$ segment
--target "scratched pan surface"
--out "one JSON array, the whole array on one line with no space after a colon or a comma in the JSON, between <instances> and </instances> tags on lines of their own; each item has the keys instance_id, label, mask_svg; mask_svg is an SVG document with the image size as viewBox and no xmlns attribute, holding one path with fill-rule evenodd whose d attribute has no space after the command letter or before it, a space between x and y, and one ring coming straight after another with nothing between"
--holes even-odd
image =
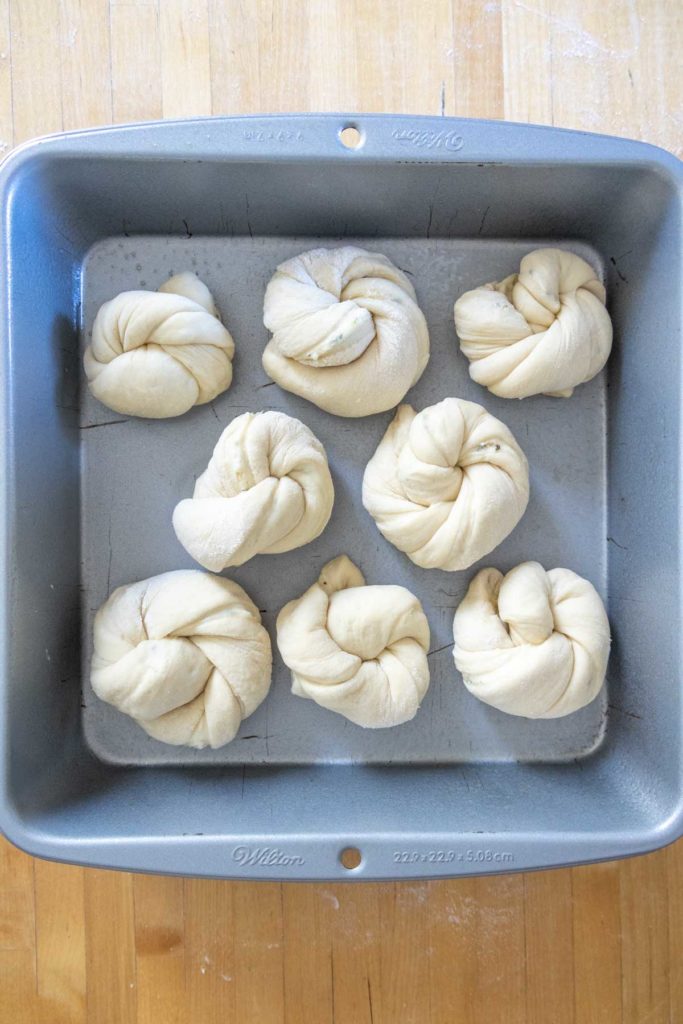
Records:
<instances>
[{"instance_id":1,"label":"scratched pan surface","mask_svg":"<svg viewBox=\"0 0 683 1024\"><path fill-rule=\"evenodd\" d=\"M316 245L358 244L385 254L409 274L430 327L431 355L426 371L407 399L420 409L451 394L481 403L510 427L530 461L531 499L522 523L484 562L505 569L531 558L549 567L566 566L589 578L604 596L606 556L605 383L603 374L577 391L570 401L539 397L520 402L498 399L471 381L455 338L452 314L454 298L473 285L507 276L539 241L517 240L278 237L135 237L100 240L88 253L83 268L82 344L89 338L99 305L121 290L158 286L172 273L193 268L210 287L236 342L233 386L212 403L171 421L149 421L115 415L81 387L83 614L82 631L85 736L98 757L123 764L385 762L564 761L589 755L600 743L605 731L605 693L579 713L550 722L512 718L473 699L464 688L451 658L453 613L477 567L457 573L420 569L382 538L360 501L363 469L391 418L390 413L357 420L334 417L269 382L260 361L268 335L261 321L265 286L279 262ZM430 689L414 721L392 730L367 730L290 693L290 674L276 652L271 692L257 712L244 721L234 742L218 750L197 751L156 742L129 718L95 697L87 681L94 613L113 588L150 575L195 564L176 539L170 521L175 503L192 492L194 480L205 466L220 432L239 413L277 408L304 421L323 442L330 462L336 494L332 520L315 542L285 555L256 557L244 566L226 573L243 585L261 610L276 651L274 625L278 609L313 583L325 562L343 551L360 565L368 583L399 583L420 597L430 624ZM554 240L588 259L601 274L600 256L585 245Z\"/></svg>"}]
</instances>

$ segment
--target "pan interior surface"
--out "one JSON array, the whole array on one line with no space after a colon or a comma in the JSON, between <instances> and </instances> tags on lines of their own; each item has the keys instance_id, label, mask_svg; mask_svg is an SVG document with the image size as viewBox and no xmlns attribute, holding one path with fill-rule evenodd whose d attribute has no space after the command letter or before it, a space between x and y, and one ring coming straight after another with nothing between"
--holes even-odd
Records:
<instances>
[{"instance_id":1,"label":"pan interior surface","mask_svg":"<svg viewBox=\"0 0 683 1024\"><path fill-rule=\"evenodd\" d=\"M88 340L100 304L120 291L159 285L171 274L191 268L208 284L236 341L233 385L213 402L174 420L145 420L114 415L81 387L82 641L85 737L97 757L122 764L172 764L457 763L477 761L569 761L595 751L605 732L606 693L579 713L549 722L510 717L474 699L464 688L452 660L453 614L477 568L491 564L505 570L532 558L548 567L567 566L590 579L606 599L606 430L604 373L578 389L570 401L541 397L517 402L497 398L470 380L467 361L459 352L452 316L454 298L477 284L506 277L539 241L520 240L273 237L185 238L137 236L99 241L87 254L82 272L83 346ZM332 519L316 542L280 556L258 556L227 575L242 584L261 610L275 649L275 618L284 604L311 586L325 562L344 552L360 566L368 582L402 584L420 598L430 623L430 689L416 718L400 728L367 731L290 693L290 672L276 655L271 692L257 712L244 721L235 741L218 750L172 747L153 740L133 720L95 698L88 683L94 612L116 586L162 572L195 566L172 532L171 515L176 502L192 493L195 477L204 469L220 433L235 416L277 408L305 422L324 443L334 478L336 496ZM458 573L421 569L382 538L360 501L363 472L394 412L358 419L334 417L272 383L262 370L261 355L269 336L262 323L262 301L267 282L279 263L314 246L352 244L383 253L409 274L430 327L431 355L425 374L405 399L419 409L452 395L480 403L509 426L530 460L531 500L522 522L500 547L470 570ZM583 243L554 242L577 252L603 273L598 255Z\"/></svg>"}]
</instances>

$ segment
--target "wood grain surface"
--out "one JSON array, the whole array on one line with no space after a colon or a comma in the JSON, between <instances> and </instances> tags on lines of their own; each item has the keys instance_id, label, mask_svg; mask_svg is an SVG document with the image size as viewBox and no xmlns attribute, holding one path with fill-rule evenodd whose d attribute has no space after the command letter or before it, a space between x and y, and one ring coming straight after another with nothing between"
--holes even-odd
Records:
<instances>
[{"instance_id":1,"label":"wood grain surface","mask_svg":"<svg viewBox=\"0 0 683 1024\"><path fill-rule=\"evenodd\" d=\"M0 840L0 1021L85 1024L233 1024L518 1024L681 1024L683 1020L683 843L653 855L619 863L533 874L401 884L253 884L127 875L38 862ZM141 119L255 112L354 110L478 116L545 123L643 138L682 155L683 141L680 52L683 47L683 4L673 0L250 0L0 0L0 151L41 133Z\"/></svg>"}]
</instances>

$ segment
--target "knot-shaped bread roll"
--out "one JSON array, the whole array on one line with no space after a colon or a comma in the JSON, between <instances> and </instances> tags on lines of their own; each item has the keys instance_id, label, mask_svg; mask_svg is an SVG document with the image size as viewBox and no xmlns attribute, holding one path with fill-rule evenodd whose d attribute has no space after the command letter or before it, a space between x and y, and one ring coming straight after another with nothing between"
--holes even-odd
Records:
<instances>
[{"instance_id":1,"label":"knot-shaped bread roll","mask_svg":"<svg viewBox=\"0 0 683 1024\"><path fill-rule=\"evenodd\" d=\"M612 344L612 323L605 306L605 289L588 263L573 253L553 248L534 250L522 259L519 272L499 282L490 283L467 292L456 301L454 309L455 325L462 351L470 361L470 378L502 398L522 398L541 393L558 397L570 397L574 387L593 378L606 363Z\"/></svg>"},{"instance_id":2,"label":"knot-shaped bread roll","mask_svg":"<svg viewBox=\"0 0 683 1024\"><path fill-rule=\"evenodd\" d=\"M271 644L258 610L246 593L236 582L194 570L169 572L116 589L99 610L94 620L94 651L91 669L91 686L98 697L135 719L150 736L168 744L218 748L234 738L242 720L252 714L268 693L271 677Z\"/></svg>"},{"instance_id":3,"label":"knot-shaped bread roll","mask_svg":"<svg viewBox=\"0 0 683 1024\"><path fill-rule=\"evenodd\" d=\"M232 380L233 338L221 322L210 292L194 273L186 272L170 278L156 291L135 290L121 293L100 308L93 324L92 340L84 355L84 366L90 390L99 401L121 414L152 418L166 418L181 415L196 405L207 403L229 388Z\"/></svg>"},{"instance_id":4,"label":"knot-shaped bread roll","mask_svg":"<svg viewBox=\"0 0 683 1024\"><path fill-rule=\"evenodd\" d=\"M474 578L454 617L454 660L467 688L474 696L506 713L531 718L554 718L570 714L591 702L599 692L605 677L610 645L609 622L602 602L592 584L568 569L558 568L546 572L537 562L526 562L504 575L494 568L483 569Z\"/></svg>"},{"instance_id":5,"label":"knot-shaped bread roll","mask_svg":"<svg viewBox=\"0 0 683 1024\"><path fill-rule=\"evenodd\" d=\"M265 372L283 388L305 398L330 413L347 417L361 417L393 408L422 375L429 359L429 337L425 319L417 304L414 289L407 276L383 256L352 246L333 249L317 248L282 263L268 285L264 302L264 325L274 334L262 355Z\"/></svg>"},{"instance_id":6,"label":"knot-shaped bread roll","mask_svg":"<svg viewBox=\"0 0 683 1024\"><path fill-rule=\"evenodd\" d=\"M242 564L257 554L274 554L288 551L310 542L322 532L330 517L334 499L333 485L324 448L309 428L296 419L274 410L256 414L246 413L233 420L219 438L207 468L197 480L192 498L180 501L173 512L173 526L180 542L198 563L214 571Z\"/></svg>"},{"instance_id":7,"label":"knot-shaped bread roll","mask_svg":"<svg viewBox=\"0 0 683 1024\"><path fill-rule=\"evenodd\" d=\"M409 405L401 405L367 466L363 479L362 502L385 538L423 568L463 570L491 551L509 534L522 517L529 499L528 461L508 428L477 404L455 398L448 398L418 413Z\"/></svg>"},{"instance_id":8,"label":"knot-shaped bread roll","mask_svg":"<svg viewBox=\"0 0 683 1024\"><path fill-rule=\"evenodd\" d=\"M403 724L414 717L429 686L429 668L427 658L430 634L428 622L417 598L403 587L390 585L365 586L364 576L346 555L336 558L324 567L317 581L298 599L292 601L283 608L277 619L277 643L284 662L292 670L292 693L307 698L365 728L382 728Z\"/></svg>"}]
</instances>

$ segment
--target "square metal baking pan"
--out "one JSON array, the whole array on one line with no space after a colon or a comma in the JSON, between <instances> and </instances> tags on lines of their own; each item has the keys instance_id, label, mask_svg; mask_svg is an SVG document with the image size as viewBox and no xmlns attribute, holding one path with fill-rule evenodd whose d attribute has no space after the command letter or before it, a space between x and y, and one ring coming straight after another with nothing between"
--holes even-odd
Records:
<instances>
[{"instance_id":1,"label":"square metal baking pan","mask_svg":"<svg viewBox=\"0 0 683 1024\"><path fill-rule=\"evenodd\" d=\"M395 878L523 869L622 856L660 847L683 832L680 597L681 165L662 150L629 141L536 127L436 118L323 116L217 119L112 128L43 139L15 151L2 166L2 479L0 823L10 839L36 855L129 869L254 878ZM308 247L349 241L385 253L411 275L430 326L433 357L408 399L419 408L450 394L481 402L510 426L530 459L532 498L519 528L484 562L505 569L527 558L569 567L592 579L607 603L614 639L606 689L590 707L565 719L538 723L508 717L475 701L460 683L450 653L452 615L472 574L420 570L383 540L359 503L362 471L391 416L339 420L269 383L259 361L267 336L261 318L264 287L278 262ZM279 607L312 583L324 561L343 551L358 561L370 583L403 583L422 599L432 628L431 687L416 720L395 730L368 732L289 694L289 674L276 654L271 694L227 748L199 752L164 746L92 695L87 681L93 613L114 586L192 563L173 535L169 513L205 465L220 431L236 414L265 408L280 408L308 423L327 448L337 492L332 522L315 543L284 556L259 557L232 573L258 603L271 634ZM512 272L524 252L543 243L561 245L585 256L605 278L615 330L615 348L606 370L567 401L538 397L519 402L499 400L471 382L452 327L452 301L465 289ZM234 386L214 402L174 421L126 420L96 403L82 383L81 354L99 304L123 288L150 287L185 268L195 269L213 291L237 345ZM338 858L346 845L360 848L362 864L349 873ZM349 123L358 128L361 145L347 150L339 133Z\"/></svg>"}]
</instances>

